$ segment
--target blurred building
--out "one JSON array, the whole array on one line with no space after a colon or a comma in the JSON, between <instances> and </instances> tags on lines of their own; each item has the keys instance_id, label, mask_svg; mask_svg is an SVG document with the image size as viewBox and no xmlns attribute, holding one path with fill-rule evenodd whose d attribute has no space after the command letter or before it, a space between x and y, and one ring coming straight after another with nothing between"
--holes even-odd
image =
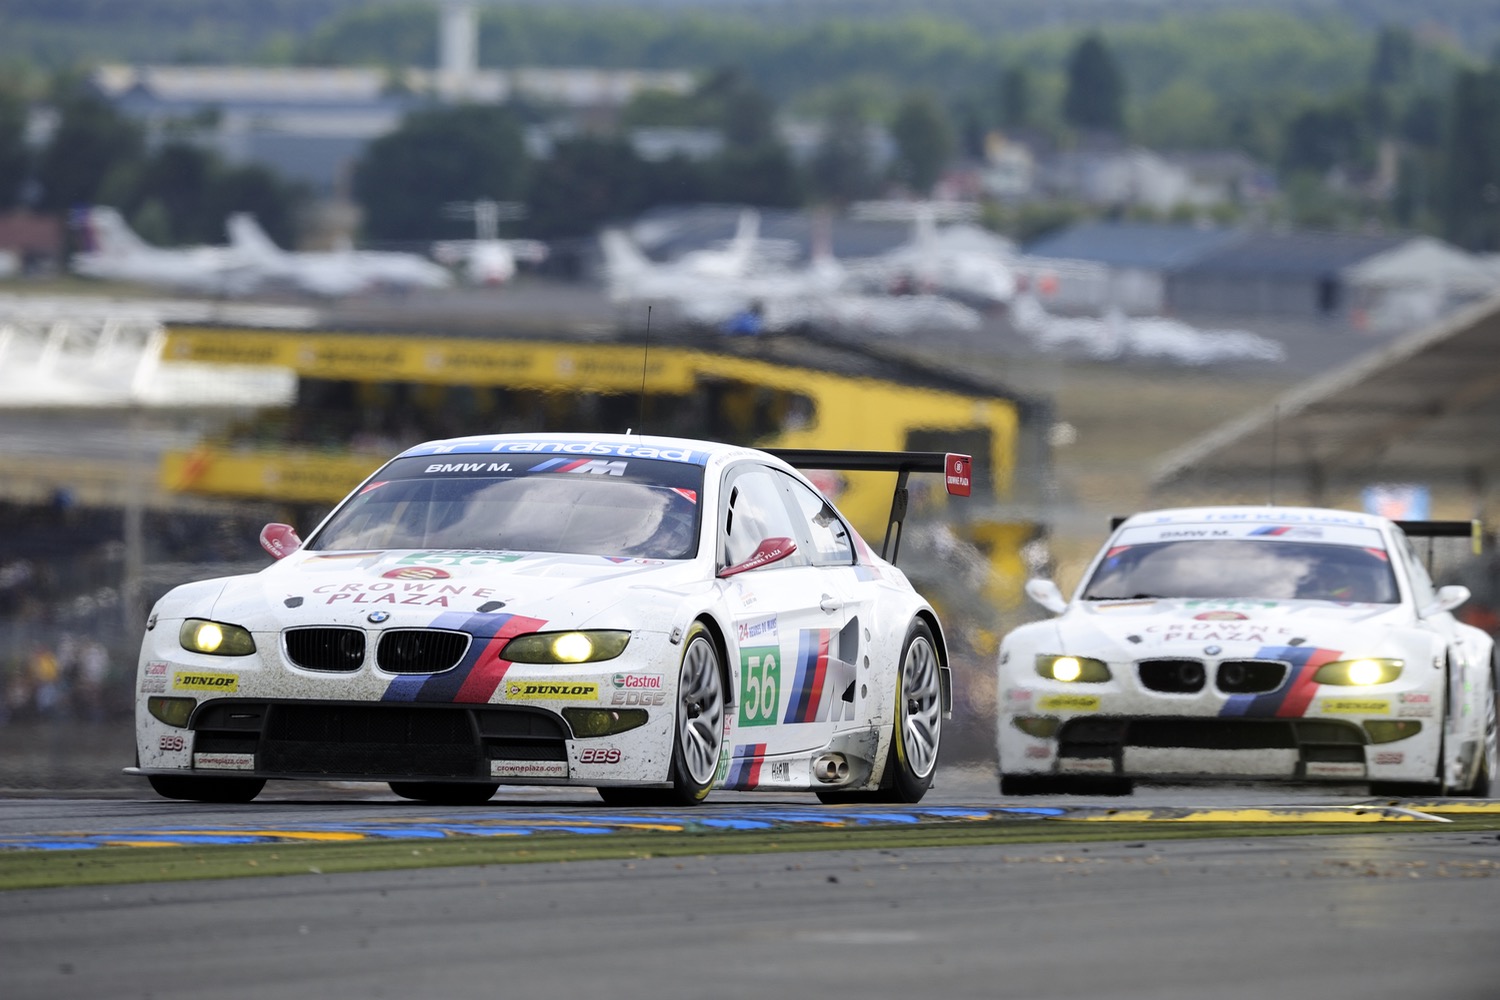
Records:
<instances>
[{"instance_id":1,"label":"blurred building","mask_svg":"<svg viewBox=\"0 0 1500 1000\"><path fill-rule=\"evenodd\" d=\"M204 132L207 142L231 163L261 163L325 196L341 191L353 163L371 141L393 130L407 112L454 97L483 104L523 99L569 114L617 110L644 88L686 94L695 83L691 73L579 68L519 68L507 70L475 70L462 76L461 90L450 70L405 69L200 66L111 66L100 67L91 78L97 90L122 110L156 130L206 114L215 120Z\"/></svg>"},{"instance_id":2,"label":"blurred building","mask_svg":"<svg viewBox=\"0 0 1500 1000\"><path fill-rule=\"evenodd\" d=\"M55 266L61 258L64 244L62 221L59 217L22 210L0 213L0 277L47 270Z\"/></svg>"},{"instance_id":3,"label":"blurred building","mask_svg":"<svg viewBox=\"0 0 1500 1000\"><path fill-rule=\"evenodd\" d=\"M1337 323L1359 331L1379 332L1421 324L1499 288L1500 280L1481 258L1429 237L1405 235L1361 235L1315 232L1266 231L1244 228L1096 221L1073 225L1024 246L1028 257L1104 267L1108 277L1090 274L1094 308L1116 307L1128 312L1234 316Z\"/></svg>"}]
</instances>

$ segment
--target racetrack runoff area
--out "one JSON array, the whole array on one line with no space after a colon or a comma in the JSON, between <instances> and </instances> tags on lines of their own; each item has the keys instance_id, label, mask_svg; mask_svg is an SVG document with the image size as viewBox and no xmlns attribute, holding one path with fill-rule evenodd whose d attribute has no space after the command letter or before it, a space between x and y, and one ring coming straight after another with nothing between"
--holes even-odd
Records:
<instances>
[{"instance_id":1,"label":"racetrack runoff area","mask_svg":"<svg viewBox=\"0 0 1500 1000\"><path fill-rule=\"evenodd\" d=\"M736 803L689 810L614 810L570 804L557 808L535 808L536 804L435 811L431 806L350 804L331 817L328 810L275 804L215 809L213 818L198 819L205 809L175 803L153 809L147 817L125 803L73 828L21 832L8 822L0 836L0 889L566 861L871 849L1077 844L1102 841L1163 840L1368 832L1376 826L1452 832L1500 831L1500 802L1459 799L1207 807L1083 804L1043 799L987 805L875 806L867 807ZM1500 862L1486 863L1474 871L1500 876ZM0 817L25 805L0 802ZM31 808L44 816L48 802L34 801Z\"/></svg>"}]
</instances>

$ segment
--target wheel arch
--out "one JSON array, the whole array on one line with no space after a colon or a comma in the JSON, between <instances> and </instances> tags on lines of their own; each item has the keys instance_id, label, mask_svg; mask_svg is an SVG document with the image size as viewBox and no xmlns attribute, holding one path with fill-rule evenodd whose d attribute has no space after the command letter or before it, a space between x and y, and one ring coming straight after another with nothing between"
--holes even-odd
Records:
<instances>
[{"instance_id":1,"label":"wheel arch","mask_svg":"<svg viewBox=\"0 0 1500 1000\"><path fill-rule=\"evenodd\" d=\"M719 667L725 695L725 707L726 715L737 706L737 693L734 687L725 628L711 613L704 611L694 617L692 624L701 624L714 644L719 657Z\"/></svg>"},{"instance_id":2,"label":"wheel arch","mask_svg":"<svg viewBox=\"0 0 1500 1000\"><path fill-rule=\"evenodd\" d=\"M934 611L925 607L918 610L915 619L926 624L933 638L934 647L940 667L941 699L941 708L944 718L950 718L953 712L954 696L950 659L945 635Z\"/></svg>"}]
</instances>

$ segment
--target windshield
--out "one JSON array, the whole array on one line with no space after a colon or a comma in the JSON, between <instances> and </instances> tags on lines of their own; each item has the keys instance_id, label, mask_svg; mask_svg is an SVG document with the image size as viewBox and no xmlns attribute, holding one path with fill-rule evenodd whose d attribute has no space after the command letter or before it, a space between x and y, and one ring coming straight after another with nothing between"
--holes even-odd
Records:
<instances>
[{"instance_id":1,"label":"windshield","mask_svg":"<svg viewBox=\"0 0 1500 1000\"><path fill-rule=\"evenodd\" d=\"M1399 594L1389 560L1382 549L1333 544L1243 539L1218 539L1150 542L1115 546L1098 566L1083 593L1084 600L1108 600L1152 597L1205 599L1222 598L1278 600L1303 599L1356 603L1398 603Z\"/></svg>"},{"instance_id":2,"label":"windshield","mask_svg":"<svg viewBox=\"0 0 1500 1000\"><path fill-rule=\"evenodd\" d=\"M506 456L505 461L492 461L490 456L446 455L399 459L341 507L308 547L315 550L402 549L471 549L567 553L662 559L690 559L697 551L702 467L655 460L612 461L560 460L554 456Z\"/></svg>"}]
</instances>

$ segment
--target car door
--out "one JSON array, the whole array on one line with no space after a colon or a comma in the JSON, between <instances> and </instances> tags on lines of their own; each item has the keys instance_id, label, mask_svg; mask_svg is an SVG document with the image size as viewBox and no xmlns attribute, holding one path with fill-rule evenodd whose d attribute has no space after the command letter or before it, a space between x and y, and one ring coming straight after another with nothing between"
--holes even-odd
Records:
<instances>
[{"instance_id":1,"label":"car door","mask_svg":"<svg viewBox=\"0 0 1500 1000\"><path fill-rule=\"evenodd\" d=\"M857 556L852 529L827 499L795 477L784 476L802 527L813 565L820 570L819 581L826 595L841 605L834 616L839 619L837 635L830 635L824 645L826 663L822 668L824 696L818 708L835 730L849 727L870 713L871 706L858 705L861 691L856 668L868 651L861 647L870 625L877 584L867 574L863 580L856 568ZM874 707L874 717L880 716L879 707Z\"/></svg>"},{"instance_id":2,"label":"car door","mask_svg":"<svg viewBox=\"0 0 1500 1000\"><path fill-rule=\"evenodd\" d=\"M1467 742L1474 748L1483 736L1483 717L1478 710L1476 692L1483 690L1482 683L1475 683L1476 664L1472 662L1475 651L1469 647L1455 617L1445 609L1423 614L1437 603L1437 592L1424 564L1409 538L1402 533L1400 548L1419 628L1434 634L1447 652L1447 690L1443 715L1444 738L1449 758ZM1488 670L1488 664L1481 664L1482 670Z\"/></svg>"},{"instance_id":3,"label":"car door","mask_svg":"<svg viewBox=\"0 0 1500 1000\"><path fill-rule=\"evenodd\" d=\"M757 463L741 463L726 470L719 513L719 568L733 574L721 579L725 603L731 617L730 656L736 704L732 719L727 787L749 787L777 783L788 775L761 768L758 762L765 757L817 748L826 744L833 728L833 701L829 696L828 654L844 624L843 599L825 581L825 571L815 563L782 472ZM766 539L792 539L796 550L772 562L736 572Z\"/></svg>"}]
</instances>

